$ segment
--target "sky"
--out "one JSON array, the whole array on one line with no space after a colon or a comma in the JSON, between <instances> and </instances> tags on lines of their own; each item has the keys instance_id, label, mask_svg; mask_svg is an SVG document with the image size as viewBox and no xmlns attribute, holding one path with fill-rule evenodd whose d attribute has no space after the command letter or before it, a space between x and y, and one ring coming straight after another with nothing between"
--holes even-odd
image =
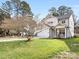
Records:
<instances>
[{"instance_id":1,"label":"sky","mask_svg":"<svg viewBox=\"0 0 79 59\"><path fill-rule=\"evenodd\" d=\"M44 18L48 13L48 10L52 7L56 7L57 8L62 5L64 5L70 7L71 7L74 12L74 13L79 19L79 0L24 0L27 1L27 2L30 6L32 10L32 11L34 14L35 15L39 15L40 19ZM1 6L1 2L5 2L7 0L0 0L0 4Z\"/></svg>"}]
</instances>

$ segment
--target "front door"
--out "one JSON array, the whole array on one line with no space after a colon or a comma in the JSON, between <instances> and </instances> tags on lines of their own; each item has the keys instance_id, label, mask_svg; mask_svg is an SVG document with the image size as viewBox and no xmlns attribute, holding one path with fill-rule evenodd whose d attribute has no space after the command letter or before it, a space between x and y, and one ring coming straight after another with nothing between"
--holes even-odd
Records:
<instances>
[{"instance_id":1,"label":"front door","mask_svg":"<svg viewBox=\"0 0 79 59\"><path fill-rule=\"evenodd\" d=\"M57 37L60 38L65 38L65 29L57 29Z\"/></svg>"}]
</instances>

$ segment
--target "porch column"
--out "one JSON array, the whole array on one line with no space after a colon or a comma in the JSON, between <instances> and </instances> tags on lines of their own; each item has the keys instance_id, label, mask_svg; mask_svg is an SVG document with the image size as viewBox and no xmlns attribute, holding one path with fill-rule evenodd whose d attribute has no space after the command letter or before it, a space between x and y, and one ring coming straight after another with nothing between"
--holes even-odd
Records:
<instances>
[{"instance_id":1,"label":"porch column","mask_svg":"<svg viewBox=\"0 0 79 59\"><path fill-rule=\"evenodd\" d=\"M55 29L55 37L57 37L57 29Z\"/></svg>"},{"instance_id":2,"label":"porch column","mask_svg":"<svg viewBox=\"0 0 79 59\"><path fill-rule=\"evenodd\" d=\"M65 38L67 38L67 31L65 27Z\"/></svg>"},{"instance_id":3,"label":"porch column","mask_svg":"<svg viewBox=\"0 0 79 59\"><path fill-rule=\"evenodd\" d=\"M55 39L57 36L57 29L55 27Z\"/></svg>"},{"instance_id":4,"label":"porch column","mask_svg":"<svg viewBox=\"0 0 79 59\"><path fill-rule=\"evenodd\" d=\"M56 32L56 38L59 38L59 29L57 27Z\"/></svg>"}]
</instances>

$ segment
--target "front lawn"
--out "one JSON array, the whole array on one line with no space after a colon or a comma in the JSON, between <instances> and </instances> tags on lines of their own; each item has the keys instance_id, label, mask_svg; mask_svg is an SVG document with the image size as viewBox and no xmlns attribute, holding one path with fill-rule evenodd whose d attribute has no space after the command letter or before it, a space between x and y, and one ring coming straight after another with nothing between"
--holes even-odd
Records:
<instances>
[{"instance_id":1,"label":"front lawn","mask_svg":"<svg viewBox=\"0 0 79 59\"><path fill-rule=\"evenodd\" d=\"M74 52L78 54L79 56L79 38L72 38L70 39L65 39L63 40L69 48L71 52Z\"/></svg>"},{"instance_id":2,"label":"front lawn","mask_svg":"<svg viewBox=\"0 0 79 59\"><path fill-rule=\"evenodd\" d=\"M41 39L40 40L38 39L34 39L34 40L27 42L23 41L9 42L1 42L0 45L0 59L48 59L60 52L63 51L69 51L70 49L65 42L66 41L55 39L50 40L48 39L43 39L45 40Z\"/></svg>"},{"instance_id":3,"label":"front lawn","mask_svg":"<svg viewBox=\"0 0 79 59\"><path fill-rule=\"evenodd\" d=\"M74 52L78 54L79 54L79 38L72 38L70 39L33 39L33 40L28 42L24 41L20 41L10 42L0 42L0 59L49 59L53 57L54 55L58 54L63 51L69 51Z\"/></svg>"}]
</instances>

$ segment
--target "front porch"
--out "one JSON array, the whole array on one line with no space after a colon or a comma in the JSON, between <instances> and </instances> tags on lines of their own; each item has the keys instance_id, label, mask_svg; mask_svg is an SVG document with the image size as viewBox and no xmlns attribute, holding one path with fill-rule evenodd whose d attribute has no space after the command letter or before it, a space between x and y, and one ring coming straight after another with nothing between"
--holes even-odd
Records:
<instances>
[{"instance_id":1,"label":"front porch","mask_svg":"<svg viewBox=\"0 0 79 59\"><path fill-rule=\"evenodd\" d=\"M59 25L57 26L56 27L56 37L59 38L66 38L66 34L67 36L66 32L67 30L65 26L63 25Z\"/></svg>"},{"instance_id":2,"label":"front porch","mask_svg":"<svg viewBox=\"0 0 79 59\"><path fill-rule=\"evenodd\" d=\"M56 31L56 38L66 38L66 32L64 31L67 31L63 28L57 28Z\"/></svg>"},{"instance_id":3,"label":"front porch","mask_svg":"<svg viewBox=\"0 0 79 59\"><path fill-rule=\"evenodd\" d=\"M49 38L67 38L67 29L64 27L58 27L58 26L54 28L50 28L49 31Z\"/></svg>"}]
</instances>

